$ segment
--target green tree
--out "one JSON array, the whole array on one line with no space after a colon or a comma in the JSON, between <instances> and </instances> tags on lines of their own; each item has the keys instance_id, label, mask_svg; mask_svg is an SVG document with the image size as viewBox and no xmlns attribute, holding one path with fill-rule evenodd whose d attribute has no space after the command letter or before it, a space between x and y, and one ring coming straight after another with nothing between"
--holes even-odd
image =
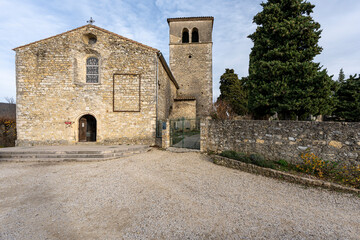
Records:
<instances>
[{"instance_id":1,"label":"green tree","mask_svg":"<svg viewBox=\"0 0 360 240\"><path fill-rule=\"evenodd\" d=\"M321 32L319 23L315 22L310 15L313 11L314 5L304 0L269 0L265 3L262 3L263 10L255 16L253 20L258 26L255 32L248 37L255 43L250 54L249 77L248 81L249 93L249 107L251 112L258 118L274 114L276 111L281 119L306 119L310 114L314 115L327 114L331 113L333 109L333 98L334 82L327 73L326 69L322 70L320 64L313 62L314 57L321 53L322 49L318 44Z\"/></svg>"},{"instance_id":2,"label":"green tree","mask_svg":"<svg viewBox=\"0 0 360 240\"><path fill-rule=\"evenodd\" d=\"M336 110L334 112L335 115L344 119L347 121L360 121L360 76L354 75L353 77L352 75L346 80L341 82L338 90L336 94L337 102Z\"/></svg>"},{"instance_id":3,"label":"green tree","mask_svg":"<svg viewBox=\"0 0 360 240\"><path fill-rule=\"evenodd\" d=\"M233 69L226 69L224 74L220 77L220 95L218 100L226 101L231 107L234 112L239 115L243 115L247 114L248 110L247 105L247 92L244 85L245 81L245 77L241 79L243 80L239 80L238 76Z\"/></svg>"},{"instance_id":4,"label":"green tree","mask_svg":"<svg viewBox=\"0 0 360 240\"><path fill-rule=\"evenodd\" d=\"M344 82L345 78L345 74L344 73L343 68L341 68L339 73L338 82Z\"/></svg>"}]
</instances>

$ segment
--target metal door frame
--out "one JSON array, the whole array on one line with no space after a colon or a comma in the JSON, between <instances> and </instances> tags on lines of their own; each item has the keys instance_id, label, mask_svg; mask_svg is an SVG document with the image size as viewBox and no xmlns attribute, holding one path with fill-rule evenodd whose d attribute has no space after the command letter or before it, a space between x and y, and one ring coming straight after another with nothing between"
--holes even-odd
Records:
<instances>
[{"instance_id":1,"label":"metal door frame","mask_svg":"<svg viewBox=\"0 0 360 240\"><path fill-rule=\"evenodd\" d=\"M182 118L180 119L173 119L169 121L170 125L170 146L172 147L185 148L196 149L200 149L200 119L190 119ZM198 139L195 140L199 142L199 144L198 145L196 141L194 144L195 147L189 147L185 146L185 142L187 137L196 136L194 135L199 135Z\"/></svg>"}]
</instances>

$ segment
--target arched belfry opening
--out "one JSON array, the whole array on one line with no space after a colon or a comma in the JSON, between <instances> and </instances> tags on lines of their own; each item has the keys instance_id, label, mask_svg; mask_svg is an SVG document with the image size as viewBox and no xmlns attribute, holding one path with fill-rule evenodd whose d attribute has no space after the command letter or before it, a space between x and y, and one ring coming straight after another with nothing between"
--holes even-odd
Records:
<instances>
[{"instance_id":1,"label":"arched belfry opening","mask_svg":"<svg viewBox=\"0 0 360 240\"><path fill-rule=\"evenodd\" d=\"M197 28L193 28L192 33L192 43L197 42L199 42L199 36L198 29Z\"/></svg>"},{"instance_id":2,"label":"arched belfry opening","mask_svg":"<svg viewBox=\"0 0 360 240\"><path fill-rule=\"evenodd\" d=\"M91 115L87 114L88 115L83 115L79 120L79 142L94 142L96 141L97 129L97 122L95 117Z\"/></svg>"},{"instance_id":3,"label":"arched belfry opening","mask_svg":"<svg viewBox=\"0 0 360 240\"><path fill-rule=\"evenodd\" d=\"M184 28L182 34L182 43L189 43L189 33L188 29Z\"/></svg>"}]
</instances>

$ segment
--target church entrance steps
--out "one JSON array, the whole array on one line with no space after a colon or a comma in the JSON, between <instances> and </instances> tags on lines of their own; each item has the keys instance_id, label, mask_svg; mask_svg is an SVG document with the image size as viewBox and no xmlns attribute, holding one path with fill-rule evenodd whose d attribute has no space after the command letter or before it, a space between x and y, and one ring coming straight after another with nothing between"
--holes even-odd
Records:
<instances>
[{"instance_id":1,"label":"church entrance steps","mask_svg":"<svg viewBox=\"0 0 360 240\"><path fill-rule=\"evenodd\" d=\"M109 160L127 156L148 151L150 146L142 145L114 145L110 146L94 145L91 146L87 145L73 145L71 146L47 146L25 147L16 147L0 149L0 161L34 162L50 162L73 161L98 161Z\"/></svg>"},{"instance_id":2,"label":"church entrance steps","mask_svg":"<svg viewBox=\"0 0 360 240\"><path fill-rule=\"evenodd\" d=\"M95 146L93 145L97 146L101 145L97 142L77 142L74 144L78 145L89 146Z\"/></svg>"}]
</instances>

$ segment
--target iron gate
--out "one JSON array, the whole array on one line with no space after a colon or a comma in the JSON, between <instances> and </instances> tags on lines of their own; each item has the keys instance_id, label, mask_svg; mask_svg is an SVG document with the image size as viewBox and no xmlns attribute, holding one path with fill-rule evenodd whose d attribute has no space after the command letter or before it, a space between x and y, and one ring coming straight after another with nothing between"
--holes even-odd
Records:
<instances>
[{"instance_id":1,"label":"iron gate","mask_svg":"<svg viewBox=\"0 0 360 240\"><path fill-rule=\"evenodd\" d=\"M200 149L200 120L198 119L180 119L176 120L170 120L170 146L174 147L194 149Z\"/></svg>"}]
</instances>

